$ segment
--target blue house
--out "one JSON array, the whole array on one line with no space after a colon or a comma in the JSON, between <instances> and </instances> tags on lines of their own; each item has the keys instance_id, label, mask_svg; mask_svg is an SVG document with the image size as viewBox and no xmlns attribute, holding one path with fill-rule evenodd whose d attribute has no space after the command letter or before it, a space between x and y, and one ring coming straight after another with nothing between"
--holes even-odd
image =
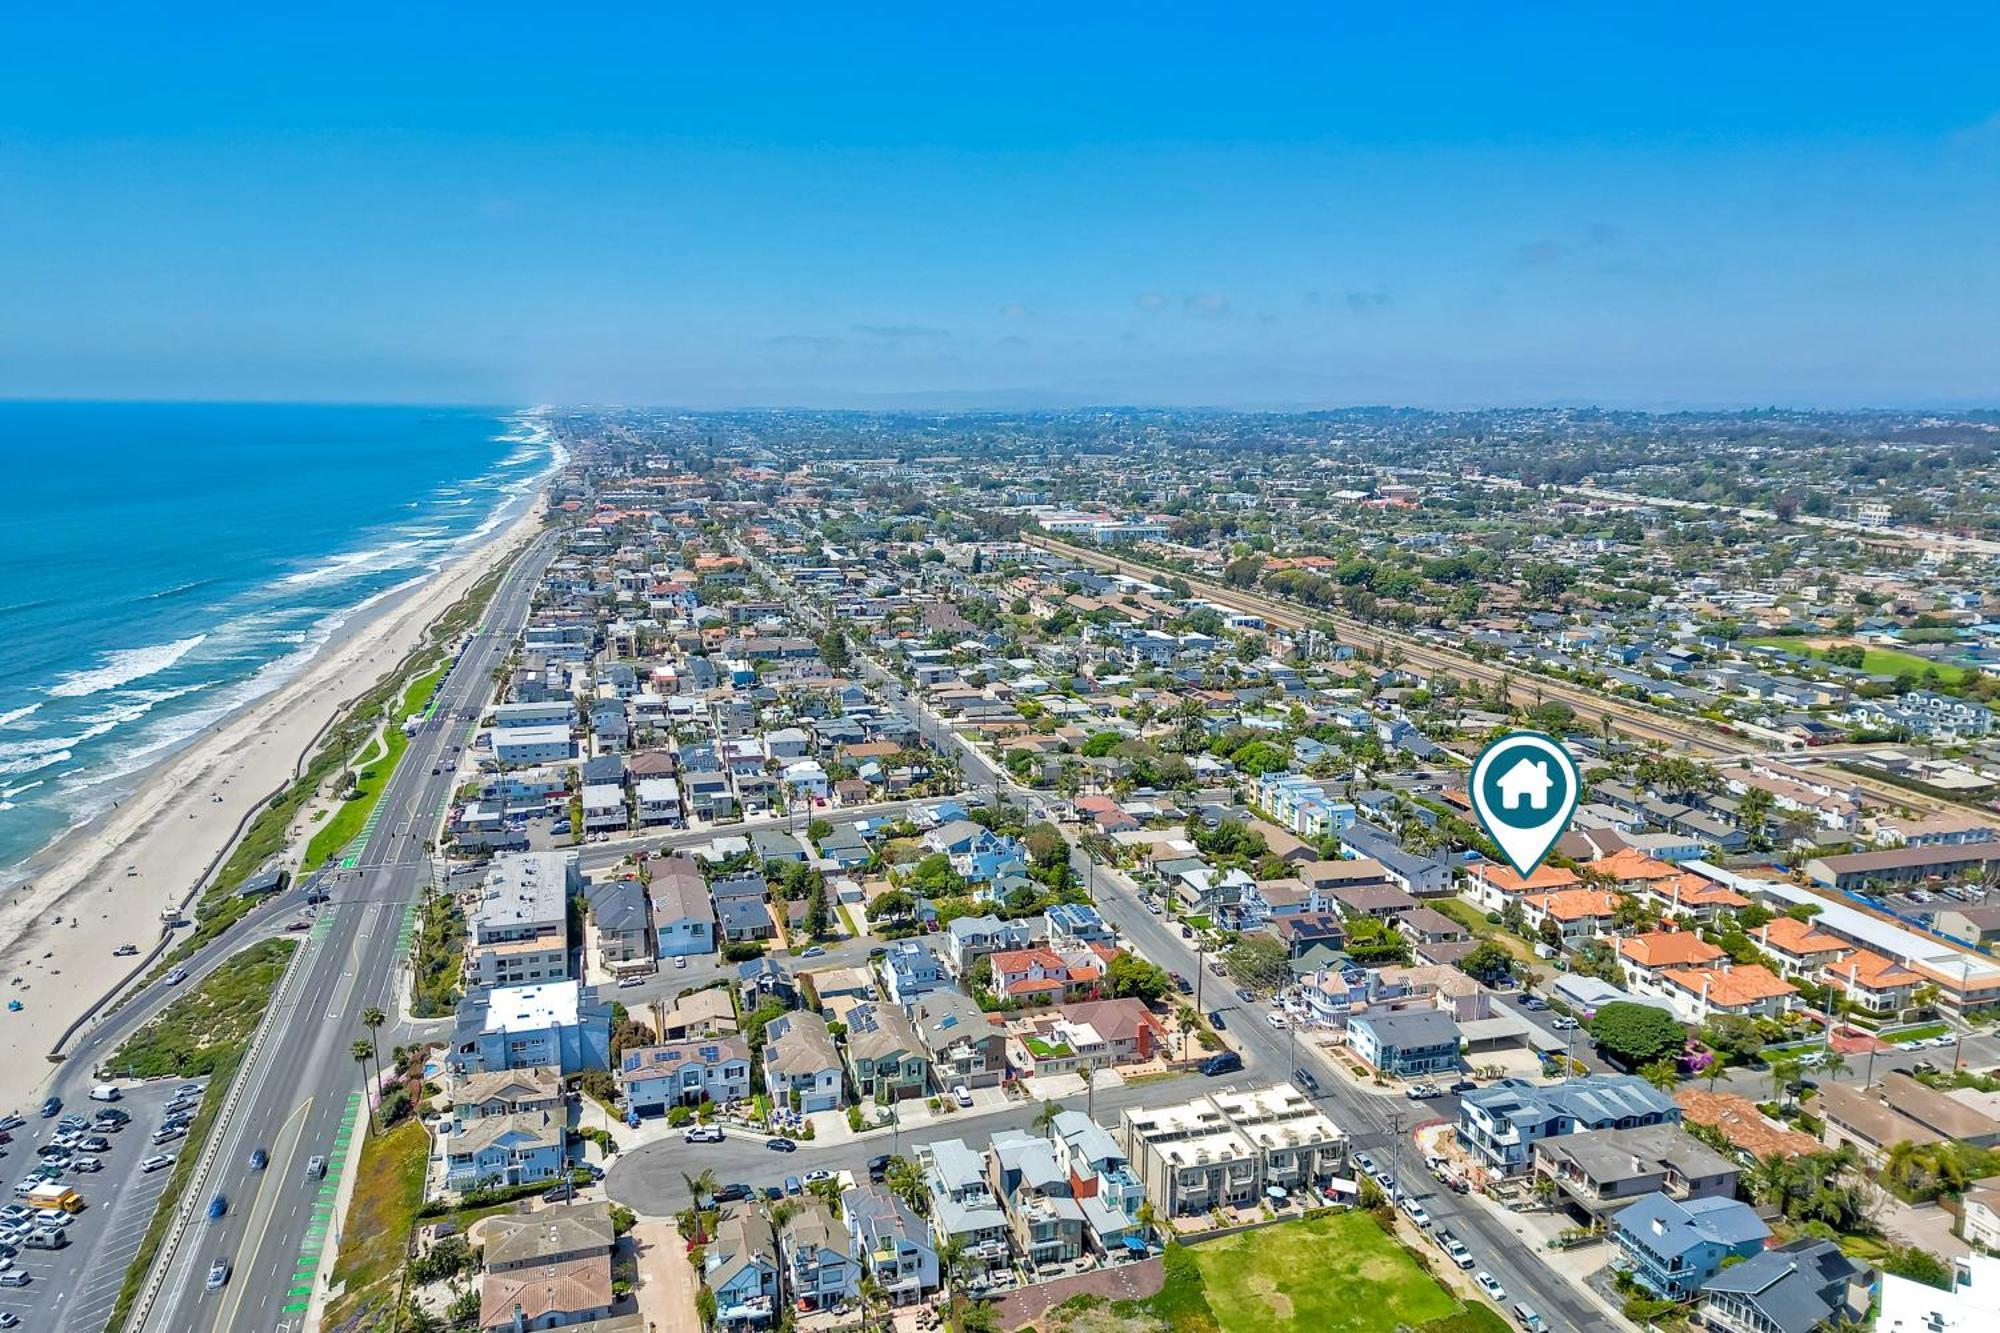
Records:
<instances>
[{"instance_id":1,"label":"blue house","mask_svg":"<svg viewBox=\"0 0 2000 1333\"><path fill-rule=\"evenodd\" d=\"M1747 1260L1760 1252L1771 1231L1749 1205L1728 1197L1709 1197L1680 1202L1663 1193L1653 1193L1619 1212L1613 1220L1613 1241L1618 1252L1612 1264L1659 1298L1681 1300L1695 1296L1731 1256Z\"/></svg>"},{"instance_id":2,"label":"blue house","mask_svg":"<svg viewBox=\"0 0 2000 1333\"><path fill-rule=\"evenodd\" d=\"M943 963L924 941L906 938L892 944L882 962L884 984L890 998L900 1004L907 1004L927 993L947 987L950 982Z\"/></svg>"},{"instance_id":3,"label":"blue house","mask_svg":"<svg viewBox=\"0 0 2000 1333\"><path fill-rule=\"evenodd\" d=\"M1382 1072L1402 1077L1419 1077L1453 1070L1458 1067L1461 1038L1457 1024L1441 1011L1430 1009L1368 1011L1348 1017L1348 1043L1358 1057Z\"/></svg>"}]
</instances>

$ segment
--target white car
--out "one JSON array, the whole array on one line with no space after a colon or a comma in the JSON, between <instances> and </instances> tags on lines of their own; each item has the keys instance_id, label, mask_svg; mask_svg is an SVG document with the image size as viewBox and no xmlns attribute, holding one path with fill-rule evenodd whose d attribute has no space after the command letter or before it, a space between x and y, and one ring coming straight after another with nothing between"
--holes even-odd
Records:
<instances>
[{"instance_id":1,"label":"white car","mask_svg":"<svg viewBox=\"0 0 2000 1333\"><path fill-rule=\"evenodd\" d=\"M835 1178L833 1172L823 1169L806 1172L803 1180L806 1185L810 1185L824 1181L830 1181Z\"/></svg>"},{"instance_id":2,"label":"white car","mask_svg":"<svg viewBox=\"0 0 2000 1333\"><path fill-rule=\"evenodd\" d=\"M711 1142L722 1142L725 1137L723 1130L718 1126L696 1126L688 1129L684 1136L684 1142L691 1144Z\"/></svg>"},{"instance_id":3,"label":"white car","mask_svg":"<svg viewBox=\"0 0 2000 1333\"><path fill-rule=\"evenodd\" d=\"M1403 1206L1406 1214L1414 1224L1420 1228L1428 1228L1431 1224L1431 1219L1427 1212L1420 1203L1413 1199L1404 1199Z\"/></svg>"},{"instance_id":4,"label":"white car","mask_svg":"<svg viewBox=\"0 0 2000 1333\"><path fill-rule=\"evenodd\" d=\"M1288 1021L1282 1013L1273 1012L1266 1015L1266 1022L1273 1028L1279 1030L1285 1030L1288 1026Z\"/></svg>"},{"instance_id":5,"label":"white car","mask_svg":"<svg viewBox=\"0 0 2000 1333\"><path fill-rule=\"evenodd\" d=\"M962 1108L970 1108L973 1104L972 1094L966 1086L961 1084L952 1088L951 1094L957 1105Z\"/></svg>"},{"instance_id":6,"label":"white car","mask_svg":"<svg viewBox=\"0 0 2000 1333\"><path fill-rule=\"evenodd\" d=\"M1929 1044L1935 1048L1941 1048L1953 1046L1959 1040L1955 1035L1945 1034L1931 1039Z\"/></svg>"},{"instance_id":7,"label":"white car","mask_svg":"<svg viewBox=\"0 0 2000 1333\"><path fill-rule=\"evenodd\" d=\"M1496 1302L1505 1302L1506 1292L1499 1282L1487 1271L1482 1270L1475 1275L1475 1283L1483 1293Z\"/></svg>"}]
</instances>

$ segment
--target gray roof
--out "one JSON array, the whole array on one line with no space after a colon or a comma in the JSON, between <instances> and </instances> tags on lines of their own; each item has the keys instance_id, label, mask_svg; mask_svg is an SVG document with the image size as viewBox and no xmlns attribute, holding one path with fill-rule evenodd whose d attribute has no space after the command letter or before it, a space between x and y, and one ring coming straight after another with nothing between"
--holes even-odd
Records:
<instances>
[{"instance_id":1,"label":"gray roof","mask_svg":"<svg viewBox=\"0 0 2000 1333\"><path fill-rule=\"evenodd\" d=\"M519 1217L497 1216L483 1224L485 1261L490 1268L510 1268L547 1256L599 1249L608 1251L617 1243L609 1203L589 1202L544 1207L531 1215Z\"/></svg>"},{"instance_id":2,"label":"gray roof","mask_svg":"<svg viewBox=\"0 0 2000 1333\"><path fill-rule=\"evenodd\" d=\"M1807 1333L1838 1310L1843 1289L1864 1272L1863 1267L1845 1256L1832 1241L1804 1240L1759 1253L1715 1275L1704 1284L1704 1293L1734 1293L1755 1306L1778 1333Z\"/></svg>"},{"instance_id":3,"label":"gray roof","mask_svg":"<svg viewBox=\"0 0 2000 1333\"><path fill-rule=\"evenodd\" d=\"M643 931L649 922L650 912L645 887L637 879L621 879L591 886L589 894L593 917L599 930L620 933Z\"/></svg>"},{"instance_id":4,"label":"gray roof","mask_svg":"<svg viewBox=\"0 0 2000 1333\"><path fill-rule=\"evenodd\" d=\"M1459 1037L1458 1027L1449 1016L1434 1008L1380 1012L1365 1012L1350 1019L1350 1025L1365 1021L1374 1033L1379 1044L1403 1049L1455 1043Z\"/></svg>"},{"instance_id":5,"label":"gray roof","mask_svg":"<svg viewBox=\"0 0 2000 1333\"><path fill-rule=\"evenodd\" d=\"M1633 1234L1658 1224L1646 1237L1647 1248L1666 1257L1685 1253L1703 1244L1712 1243L1732 1247L1762 1240L1770 1235L1770 1229L1749 1205L1729 1197L1708 1197L1681 1202L1659 1192L1647 1195L1615 1214L1615 1225Z\"/></svg>"}]
</instances>

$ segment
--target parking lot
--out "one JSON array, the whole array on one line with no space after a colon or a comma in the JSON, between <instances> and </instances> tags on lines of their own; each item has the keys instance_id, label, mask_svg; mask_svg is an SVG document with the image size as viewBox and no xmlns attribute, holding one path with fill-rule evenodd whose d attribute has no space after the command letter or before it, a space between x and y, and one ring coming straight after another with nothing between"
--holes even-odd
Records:
<instances>
[{"instance_id":1,"label":"parking lot","mask_svg":"<svg viewBox=\"0 0 2000 1333\"><path fill-rule=\"evenodd\" d=\"M83 1196L84 1208L75 1214L36 1208L28 1220L33 1227L60 1221L68 1243L59 1249L34 1248L20 1242L25 1230L17 1225L10 1229L8 1269L25 1275L25 1285L0 1286L0 1314L12 1315L23 1329L62 1329L95 1333L103 1328L161 1194L173 1173L171 1166L146 1172L141 1164L154 1155L173 1158L186 1139L156 1146L149 1137L161 1124L182 1083L176 1080L127 1089L120 1101L106 1105L88 1101L63 1107L62 1116L89 1116L113 1108L131 1117L121 1129L100 1134L110 1145L90 1154L102 1164L99 1171L66 1170L57 1180ZM39 1119L30 1112L25 1124L14 1129L5 1160L10 1184L24 1180L38 1163L37 1148L51 1146L63 1122L62 1118ZM22 1205L11 1193L3 1202Z\"/></svg>"}]
</instances>

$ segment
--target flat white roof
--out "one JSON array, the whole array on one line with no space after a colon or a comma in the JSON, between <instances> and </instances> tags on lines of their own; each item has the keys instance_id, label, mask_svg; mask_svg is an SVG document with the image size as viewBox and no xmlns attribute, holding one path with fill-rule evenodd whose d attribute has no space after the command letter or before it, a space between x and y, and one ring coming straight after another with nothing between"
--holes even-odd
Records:
<instances>
[{"instance_id":1,"label":"flat white roof","mask_svg":"<svg viewBox=\"0 0 2000 1333\"><path fill-rule=\"evenodd\" d=\"M491 1032L532 1031L561 1026L574 1026L578 1020L581 990L580 983L573 980L524 986L495 988L490 992L484 1031Z\"/></svg>"}]
</instances>

